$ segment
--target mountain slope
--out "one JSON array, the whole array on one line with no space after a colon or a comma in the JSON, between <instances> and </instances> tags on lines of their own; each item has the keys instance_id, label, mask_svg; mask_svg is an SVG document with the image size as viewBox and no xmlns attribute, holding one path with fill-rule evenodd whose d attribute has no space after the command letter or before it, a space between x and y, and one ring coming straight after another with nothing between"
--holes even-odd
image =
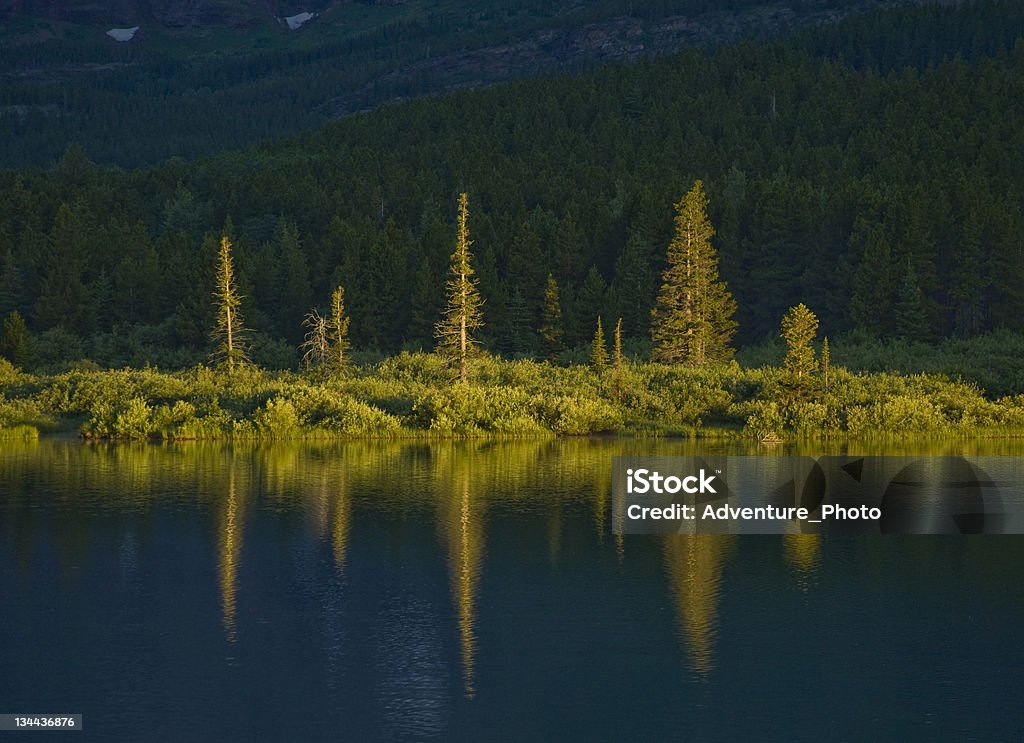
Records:
<instances>
[{"instance_id":1,"label":"mountain slope","mask_svg":"<svg viewBox=\"0 0 1024 743\"><path fill-rule=\"evenodd\" d=\"M782 0L776 2L679 0L643 3L603 0L584 4L546 0L411 0L405 3L253 3L194 0L187 2L61 3L23 3L15 18L0 29L0 167L52 164L70 141L80 143L95 161L127 166L210 153L314 128L334 117L368 109L385 102L565 69L578 69L672 52L685 46L723 44L745 36L759 38L897 3ZM281 21L282 14L303 10L320 14L294 31ZM140 28L123 44L106 35L112 26Z\"/></svg>"}]
</instances>

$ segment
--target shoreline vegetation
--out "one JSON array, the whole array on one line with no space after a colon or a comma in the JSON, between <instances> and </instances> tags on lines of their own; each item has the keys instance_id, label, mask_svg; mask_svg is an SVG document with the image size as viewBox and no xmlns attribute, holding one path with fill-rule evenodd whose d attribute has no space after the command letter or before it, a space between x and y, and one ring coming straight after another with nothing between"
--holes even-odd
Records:
<instances>
[{"instance_id":1,"label":"shoreline vegetation","mask_svg":"<svg viewBox=\"0 0 1024 743\"><path fill-rule=\"evenodd\" d=\"M229 374L206 365L169 373L158 369L76 370L47 375L24 374L0 360L0 439L31 438L51 432L77 432L82 438L101 440L250 440L376 438L504 438L612 434L641 437L739 438L763 441L927 437L979 438L1024 435L1024 395L988 399L977 385L932 374L860 373L832 366L827 387L820 373L801 385L785 367L743 368L734 361L700 369L626 360L599 368L524 360L505 360L480 352L470 361L470 383L454 383L451 366L438 354L405 352L374 364L351 364L344 372L270 371L246 364Z\"/></svg>"},{"instance_id":2,"label":"shoreline vegetation","mask_svg":"<svg viewBox=\"0 0 1024 743\"><path fill-rule=\"evenodd\" d=\"M676 205L676 228L652 316L649 359L624 354L621 317L614 325L610 349L599 314L588 353L564 347L558 286L549 274L541 336L546 359L506 359L484 350L477 334L484 323L478 277L472 265L467 193L459 196L457 237L446 284L447 303L435 328L436 351L405 351L374 363L353 363L344 286L334 287L329 313L321 315L315 308L306 316L302 371L265 369L252 362L229 236L222 236L217 261L210 363L170 372L150 366L105 371L87 359L60 373L27 374L11 362L32 357L32 339L17 312L5 319L0 358L0 440L37 438L41 432L73 431L90 440L210 440L466 438L515 438L611 434L641 437L733 438L770 442L862 438L1024 436L1024 394L988 397L977 384L936 374L852 371L834 364L828 336L818 342L819 319L803 302L790 308L780 322L782 363L740 366L732 341L736 303L720 276L701 180ZM979 337L972 359L991 359ZM1014 392L1016 379L1003 381Z\"/></svg>"}]
</instances>

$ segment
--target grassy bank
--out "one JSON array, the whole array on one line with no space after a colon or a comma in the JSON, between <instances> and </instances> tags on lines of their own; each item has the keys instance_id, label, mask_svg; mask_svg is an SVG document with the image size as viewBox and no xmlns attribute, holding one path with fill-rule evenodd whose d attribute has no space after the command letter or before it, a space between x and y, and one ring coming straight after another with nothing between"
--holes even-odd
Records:
<instances>
[{"instance_id":1,"label":"grassy bank","mask_svg":"<svg viewBox=\"0 0 1024 743\"><path fill-rule=\"evenodd\" d=\"M9 436L23 436L35 431L75 431L89 438L132 439L282 439L289 438L514 437L613 433L639 435L740 436L758 439L819 439L879 436L992 436L1024 431L1024 396L991 398L975 385L930 374L856 373L833 367L827 382L819 376L797 381L776 367L743 368L734 363L701 370L638 362L600 369L483 357L474 362L472 384L454 385L451 370L431 354L402 354L375 364L353 368L343 375L267 371L249 366L232 374L202 366L175 372L141 369L67 372L53 375L22 374L8 365L0 369L0 428Z\"/></svg>"}]
</instances>

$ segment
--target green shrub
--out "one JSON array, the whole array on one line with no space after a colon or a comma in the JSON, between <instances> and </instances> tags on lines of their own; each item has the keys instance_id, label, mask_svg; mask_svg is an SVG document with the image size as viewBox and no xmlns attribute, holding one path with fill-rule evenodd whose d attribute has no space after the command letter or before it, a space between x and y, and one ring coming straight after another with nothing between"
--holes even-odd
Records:
<instances>
[{"instance_id":1,"label":"green shrub","mask_svg":"<svg viewBox=\"0 0 1024 743\"><path fill-rule=\"evenodd\" d=\"M267 401L264 407L256 411L253 417L252 424L261 436L269 438L291 438L296 436L301 428L302 422L292 402L287 399L277 397ZM236 432L240 431L236 426Z\"/></svg>"},{"instance_id":2,"label":"green shrub","mask_svg":"<svg viewBox=\"0 0 1024 743\"><path fill-rule=\"evenodd\" d=\"M0 388L17 381L20 375L19 370L9 361L0 355Z\"/></svg>"},{"instance_id":3,"label":"green shrub","mask_svg":"<svg viewBox=\"0 0 1024 743\"><path fill-rule=\"evenodd\" d=\"M592 398L559 396L552 398L542 398L539 402L542 420L550 430L557 434L574 435L614 431L620 429L624 423L624 417L620 408L608 401Z\"/></svg>"}]
</instances>

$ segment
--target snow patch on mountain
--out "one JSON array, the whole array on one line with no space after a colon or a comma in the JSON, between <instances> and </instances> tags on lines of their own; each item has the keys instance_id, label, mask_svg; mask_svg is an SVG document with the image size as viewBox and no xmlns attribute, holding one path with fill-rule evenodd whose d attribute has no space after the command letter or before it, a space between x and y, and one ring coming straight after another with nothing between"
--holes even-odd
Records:
<instances>
[{"instance_id":1,"label":"snow patch on mountain","mask_svg":"<svg viewBox=\"0 0 1024 743\"><path fill-rule=\"evenodd\" d=\"M127 42L132 40L139 29L139 26L130 28L110 29L105 34L119 42Z\"/></svg>"},{"instance_id":2,"label":"snow patch on mountain","mask_svg":"<svg viewBox=\"0 0 1024 743\"><path fill-rule=\"evenodd\" d=\"M315 18L317 13L304 12L299 14L283 18L290 30L296 30L306 23Z\"/></svg>"}]
</instances>

